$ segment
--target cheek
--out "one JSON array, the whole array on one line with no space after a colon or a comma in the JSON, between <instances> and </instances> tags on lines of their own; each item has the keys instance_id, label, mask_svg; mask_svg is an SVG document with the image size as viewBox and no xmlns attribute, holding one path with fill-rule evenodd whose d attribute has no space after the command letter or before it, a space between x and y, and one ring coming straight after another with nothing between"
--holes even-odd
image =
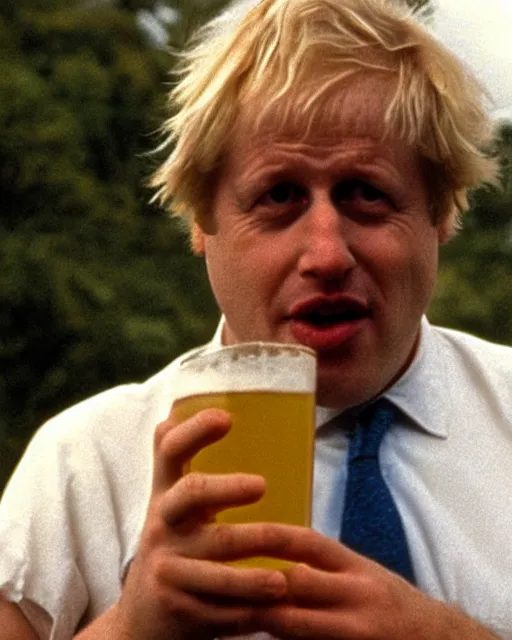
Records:
<instances>
[{"instance_id":1,"label":"cheek","mask_svg":"<svg viewBox=\"0 0 512 640\"><path fill-rule=\"evenodd\" d=\"M206 236L205 247L205 256L206 266L211 287L220 308L226 314L235 313L241 316L245 309L253 308L259 297L263 297L262 284L267 268L260 253L253 251L247 243L232 241L221 241L218 236Z\"/></svg>"},{"instance_id":2,"label":"cheek","mask_svg":"<svg viewBox=\"0 0 512 640\"><path fill-rule=\"evenodd\" d=\"M370 272L372 277L384 299L389 303L402 309L411 305L416 308L427 306L436 280L438 258L438 243L435 231L430 227L416 234L411 231L406 234L389 232L371 239L367 237L363 250L364 254L361 259L365 269Z\"/></svg>"},{"instance_id":3,"label":"cheek","mask_svg":"<svg viewBox=\"0 0 512 640\"><path fill-rule=\"evenodd\" d=\"M220 241L218 236L207 236L205 246L206 263L211 286L218 305L227 318L232 329L237 335L258 339L254 332L258 331L269 338L276 338L265 333L269 326L273 326L282 309L290 305L290 298L297 287L296 270L294 266L294 255L290 243L281 237L277 242L272 234L251 234ZM252 334L248 333L252 326Z\"/></svg>"},{"instance_id":4,"label":"cheek","mask_svg":"<svg viewBox=\"0 0 512 640\"><path fill-rule=\"evenodd\" d=\"M424 286L430 296L435 283L437 275L438 265L439 245L438 228L428 225L423 234L418 234L417 239L411 249L412 256L412 261L416 266L417 277L420 284Z\"/></svg>"},{"instance_id":5,"label":"cheek","mask_svg":"<svg viewBox=\"0 0 512 640\"><path fill-rule=\"evenodd\" d=\"M437 276L438 261L437 242L428 242L415 245L407 262L408 268L404 267L404 271L408 273L408 278L404 285L407 295L403 296L409 300L411 319L426 312L434 290Z\"/></svg>"},{"instance_id":6,"label":"cheek","mask_svg":"<svg viewBox=\"0 0 512 640\"><path fill-rule=\"evenodd\" d=\"M238 273L236 257L232 255L232 249L229 245L225 247L217 239L210 236L205 236L204 250L205 262L209 280L214 294L220 304L221 300L226 294L229 289L229 284L237 277Z\"/></svg>"}]
</instances>

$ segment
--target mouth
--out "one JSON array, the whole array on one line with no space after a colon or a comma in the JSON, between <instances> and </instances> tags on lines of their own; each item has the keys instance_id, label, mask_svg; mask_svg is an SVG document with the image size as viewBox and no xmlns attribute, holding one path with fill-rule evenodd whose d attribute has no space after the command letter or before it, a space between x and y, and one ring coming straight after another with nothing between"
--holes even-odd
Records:
<instances>
[{"instance_id":1,"label":"mouth","mask_svg":"<svg viewBox=\"0 0 512 640\"><path fill-rule=\"evenodd\" d=\"M332 349L340 346L352 338L362 327L364 322L371 318L371 308L365 301L353 296L343 295L334 297L319 296L294 305L289 317L291 329L294 336L299 342L317 350Z\"/></svg>"}]
</instances>

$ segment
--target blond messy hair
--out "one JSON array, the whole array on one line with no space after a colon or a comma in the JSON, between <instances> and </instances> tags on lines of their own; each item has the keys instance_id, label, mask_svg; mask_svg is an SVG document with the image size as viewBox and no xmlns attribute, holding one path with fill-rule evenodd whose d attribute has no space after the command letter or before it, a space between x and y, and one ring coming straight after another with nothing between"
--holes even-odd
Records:
<instances>
[{"instance_id":1,"label":"blond messy hair","mask_svg":"<svg viewBox=\"0 0 512 640\"><path fill-rule=\"evenodd\" d=\"M410 10L392 0L247 0L232 7L199 30L180 59L177 72L179 80L168 97L175 112L164 125L165 141L161 147L173 149L150 182L158 190L155 197L174 214L207 229L216 178L241 112L250 114L255 131L269 113L280 114L283 126L290 115L301 120L306 131L324 107L328 95L347 86L350 80L363 73L387 74L394 90L385 111L384 122L387 135L396 135L417 148L427 167L425 174L431 197L432 220L454 233L459 217L468 207L468 190L496 177L496 163L484 153L492 138L492 125L484 105L485 94L481 86L456 57L435 39Z\"/></svg>"}]
</instances>

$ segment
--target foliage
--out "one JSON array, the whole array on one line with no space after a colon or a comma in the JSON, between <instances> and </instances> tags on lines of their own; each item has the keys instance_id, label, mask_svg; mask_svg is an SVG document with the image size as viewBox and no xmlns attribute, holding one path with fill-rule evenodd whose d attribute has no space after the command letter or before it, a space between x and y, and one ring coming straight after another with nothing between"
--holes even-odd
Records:
<instances>
[{"instance_id":1,"label":"foliage","mask_svg":"<svg viewBox=\"0 0 512 640\"><path fill-rule=\"evenodd\" d=\"M177 224L148 203L151 194L142 186L156 161L146 153L156 144L155 130L162 119L165 86L169 68L169 55L153 47L147 35L138 27L135 13L109 6L55 8L34 10L35 3L26 1L0 16L0 131L0 293L0 430L1 486L34 429L46 418L72 403L116 383L145 378L169 362L176 354L210 337L218 317L200 260L192 256Z\"/></svg>"},{"instance_id":2,"label":"foliage","mask_svg":"<svg viewBox=\"0 0 512 640\"><path fill-rule=\"evenodd\" d=\"M449 326L462 329L498 342L512 344L512 125L503 125L496 138L496 152L501 159L501 177L499 185L482 187L472 194L470 212L466 215L462 231L441 250L441 267L436 294L431 307L430 317L434 321Z\"/></svg>"},{"instance_id":3,"label":"foliage","mask_svg":"<svg viewBox=\"0 0 512 640\"><path fill-rule=\"evenodd\" d=\"M408 6L412 8L417 12L423 13L426 15L431 15L433 12L433 6L430 0L403 0Z\"/></svg>"}]
</instances>

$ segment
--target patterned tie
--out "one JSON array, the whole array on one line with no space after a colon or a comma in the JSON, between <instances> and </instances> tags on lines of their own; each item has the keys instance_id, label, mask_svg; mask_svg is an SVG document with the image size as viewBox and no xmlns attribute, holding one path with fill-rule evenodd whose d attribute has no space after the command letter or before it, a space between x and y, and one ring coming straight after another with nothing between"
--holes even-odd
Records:
<instances>
[{"instance_id":1,"label":"patterned tie","mask_svg":"<svg viewBox=\"0 0 512 640\"><path fill-rule=\"evenodd\" d=\"M341 541L355 551L376 561L402 576L414 584L415 580L407 542L401 519L393 498L382 476L378 458L380 444L396 412L389 401L382 399L364 409L360 415L356 429L351 436L348 454L348 474L346 488L344 512L342 518Z\"/></svg>"}]
</instances>

